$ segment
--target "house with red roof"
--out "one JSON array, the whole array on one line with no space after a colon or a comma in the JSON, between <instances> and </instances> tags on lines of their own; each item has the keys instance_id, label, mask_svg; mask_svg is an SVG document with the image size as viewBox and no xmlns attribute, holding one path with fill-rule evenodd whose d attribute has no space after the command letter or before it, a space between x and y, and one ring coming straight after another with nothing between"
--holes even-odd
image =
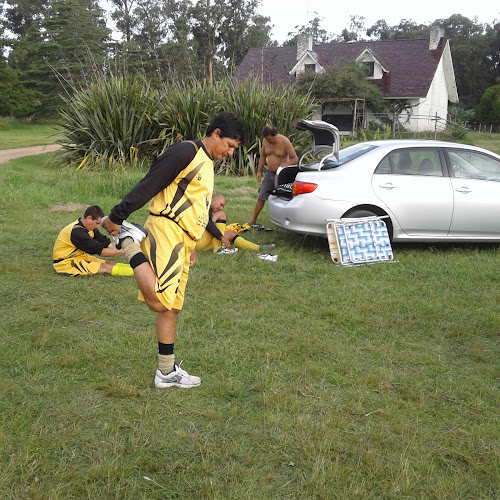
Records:
<instances>
[{"instance_id":1,"label":"house with red roof","mask_svg":"<svg viewBox=\"0 0 500 500\"><path fill-rule=\"evenodd\" d=\"M429 39L367 41L313 45L311 36L298 37L297 46L258 48L250 49L237 70L235 77L242 80L250 77L259 78L264 84L292 83L306 71L321 73L328 67L354 61L362 62L369 67L368 80L378 87L387 103L406 102L405 110L394 118L408 131L425 131L445 128L449 103L458 103L458 96L449 42L444 36L443 28L432 25ZM341 100L326 100L319 103L318 110L313 119L322 119L334 124L342 131L353 132L357 126L365 126L370 121L381 121L379 117L366 108L363 99L345 99Z\"/></svg>"}]
</instances>

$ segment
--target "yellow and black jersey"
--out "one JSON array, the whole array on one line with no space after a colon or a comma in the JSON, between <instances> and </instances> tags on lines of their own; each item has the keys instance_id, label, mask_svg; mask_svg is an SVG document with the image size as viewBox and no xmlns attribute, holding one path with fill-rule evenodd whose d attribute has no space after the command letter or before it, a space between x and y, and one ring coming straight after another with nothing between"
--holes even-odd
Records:
<instances>
[{"instance_id":1,"label":"yellow and black jersey","mask_svg":"<svg viewBox=\"0 0 500 500\"><path fill-rule=\"evenodd\" d=\"M55 242L53 249L53 258L54 262L77 257L87 254L95 254L100 255L103 249L107 247L112 241L102 234L96 229L92 231L88 232L81 222L81 218L65 226L60 232Z\"/></svg>"},{"instance_id":2,"label":"yellow and black jersey","mask_svg":"<svg viewBox=\"0 0 500 500\"><path fill-rule=\"evenodd\" d=\"M170 147L155 161L148 172L124 198L119 204L113 207L109 216L110 220L116 224L120 224L132 213L151 199L148 208L151 215L165 217L174 221L194 240L200 239L209 221L208 215L214 184L213 162L200 140L181 142Z\"/></svg>"}]
</instances>

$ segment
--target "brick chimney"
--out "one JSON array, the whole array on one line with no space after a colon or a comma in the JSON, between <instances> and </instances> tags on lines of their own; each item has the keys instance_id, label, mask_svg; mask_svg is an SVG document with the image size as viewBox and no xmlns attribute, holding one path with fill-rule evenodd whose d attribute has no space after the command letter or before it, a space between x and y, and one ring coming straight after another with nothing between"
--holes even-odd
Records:
<instances>
[{"instance_id":1,"label":"brick chimney","mask_svg":"<svg viewBox=\"0 0 500 500\"><path fill-rule=\"evenodd\" d=\"M312 34L300 34L298 35L297 36L297 60L299 60L308 50L312 52L313 38Z\"/></svg>"},{"instance_id":2,"label":"brick chimney","mask_svg":"<svg viewBox=\"0 0 500 500\"><path fill-rule=\"evenodd\" d=\"M431 26L430 35L429 46L429 50L433 50L437 49L440 40L444 35L444 28L439 25L433 25Z\"/></svg>"}]
</instances>

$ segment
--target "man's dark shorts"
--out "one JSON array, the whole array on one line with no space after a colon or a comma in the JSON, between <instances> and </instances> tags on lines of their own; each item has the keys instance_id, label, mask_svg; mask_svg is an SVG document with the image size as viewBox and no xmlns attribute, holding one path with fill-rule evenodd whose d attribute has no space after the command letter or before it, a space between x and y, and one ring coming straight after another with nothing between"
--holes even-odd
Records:
<instances>
[{"instance_id":1,"label":"man's dark shorts","mask_svg":"<svg viewBox=\"0 0 500 500\"><path fill-rule=\"evenodd\" d=\"M258 190L258 200L268 200L269 196L275 187L275 181L276 173L274 172L266 171L265 175L260 186Z\"/></svg>"}]
</instances>

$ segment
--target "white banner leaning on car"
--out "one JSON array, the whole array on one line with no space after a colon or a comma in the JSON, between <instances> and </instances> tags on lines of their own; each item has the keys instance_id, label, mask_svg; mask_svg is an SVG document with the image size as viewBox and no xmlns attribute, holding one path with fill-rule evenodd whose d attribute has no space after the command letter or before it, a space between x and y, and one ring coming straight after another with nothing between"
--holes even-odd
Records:
<instances>
[{"instance_id":1,"label":"white banner leaning on car","mask_svg":"<svg viewBox=\"0 0 500 500\"><path fill-rule=\"evenodd\" d=\"M385 262L393 262L393 254L391 244L386 225L382 217L365 217L367 218L345 219L327 219L327 224L326 229L332 261L337 264L348 266Z\"/></svg>"}]
</instances>

